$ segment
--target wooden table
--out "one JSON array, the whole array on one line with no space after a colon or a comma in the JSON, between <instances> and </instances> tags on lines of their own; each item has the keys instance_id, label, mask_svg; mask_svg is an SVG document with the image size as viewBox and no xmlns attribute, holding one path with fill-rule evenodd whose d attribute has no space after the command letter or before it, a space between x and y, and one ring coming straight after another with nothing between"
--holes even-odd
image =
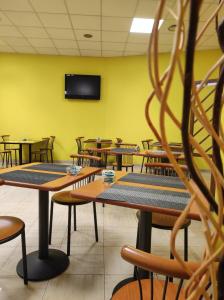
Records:
<instances>
[{"instance_id":1,"label":"wooden table","mask_svg":"<svg viewBox=\"0 0 224 300\"><path fill-rule=\"evenodd\" d=\"M6 141L1 141L1 144L6 144L4 145L11 144L11 145L14 144L19 145L19 165L22 165L22 153L23 147L24 145L28 145L28 161L30 164L32 159L31 155L32 145L42 142L42 140L10 140Z\"/></svg>"},{"instance_id":2,"label":"wooden table","mask_svg":"<svg viewBox=\"0 0 224 300\"><path fill-rule=\"evenodd\" d=\"M49 191L58 191L99 172L100 168L87 167L82 169L78 175L74 176L61 172L41 171L30 169L26 169L24 168L37 165L40 163L33 163L6 169L0 169L0 180L3 179L5 185L29 188L39 190L39 248L38 250L27 255L28 271L28 280L33 281L38 281L47 280L55 277L65 271L69 264L69 259L65 253L56 249L49 249L48 244L48 233L49 211ZM18 177L17 181L6 179L7 174L13 171L20 171L20 175L25 172L29 173L34 172L44 174L43 177L47 174L62 175L62 177L58 178L42 184L21 182ZM19 276L23 277L22 259L17 266L17 272Z\"/></svg>"},{"instance_id":3,"label":"wooden table","mask_svg":"<svg viewBox=\"0 0 224 300\"><path fill-rule=\"evenodd\" d=\"M140 209L140 216L138 228L138 248L143 251L150 252L151 230L150 230L152 222L152 213L154 212L168 215L177 216L181 215L181 211L169 208L170 207L164 208L142 204L136 204L123 201L116 201L109 199L103 200L98 198L99 195L111 187L111 185L98 180L76 190L72 191L72 196L84 199L102 203L136 209ZM151 185L140 184L120 181L119 180L123 175L124 177L125 172L116 172L116 182L120 185L136 186L141 187L158 190L170 191L177 192L183 192L187 193L186 190L168 187ZM196 203L191 208L189 213L188 218L195 220L200 220L199 212ZM125 280L121 282L115 287L114 291L131 281L136 280L135 273L134 276ZM150 273L144 270L139 270L140 278L148 278Z\"/></svg>"}]
</instances>

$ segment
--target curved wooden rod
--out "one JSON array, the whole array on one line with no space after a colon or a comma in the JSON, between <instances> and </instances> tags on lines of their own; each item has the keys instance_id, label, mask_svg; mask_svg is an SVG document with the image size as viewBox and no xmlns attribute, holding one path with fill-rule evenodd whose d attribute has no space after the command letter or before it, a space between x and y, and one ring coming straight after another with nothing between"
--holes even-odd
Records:
<instances>
[{"instance_id":1,"label":"curved wooden rod","mask_svg":"<svg viewBox=\"0 0 224 300\"><path fill-rule=\"evenodd\" d=\"M185 279L189 279L190 277L189 275L185 270L179 263L178 261L171 259L169 259L158 256L148 253L142 251L130 246L124 246L121 250L121 255L123 259L134 265L149 271L164 275L169 276ZM196 262L188 262L186 263L188 267L188 268L192 270L192 273L196 271L200 266L200 263Z\"/></svg>"}]
</instances>

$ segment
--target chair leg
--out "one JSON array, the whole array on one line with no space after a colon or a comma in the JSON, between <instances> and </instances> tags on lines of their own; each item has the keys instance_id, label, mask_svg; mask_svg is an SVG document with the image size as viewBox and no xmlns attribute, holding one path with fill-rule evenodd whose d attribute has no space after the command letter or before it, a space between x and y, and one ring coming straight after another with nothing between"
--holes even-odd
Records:
<instances>
[{"instance_id":1,"label":"chair leg","mask_svg":"<svg viewBox=\"0 0 224 300\"><path fill-rule=\"evenodd\" d=\"M12 156L11 151L9 155L10 155L10 164L12 168Z\"/></svg>"},{"instance_id":2,"label":"chair leg","mask_svg":"<svg viewBox=\"0 0 224 300\"><path fill-rule=\"evenodd\" d=\"M53 152L54 151L50 150L51 162L52 164L53 162Z\"/></svg>"},{"instance_id":3,"label":"chair leg","mask_svg":"<svg viewBox=\"0 0 224 300\"><path fill-rule=\"evenodd\" d=\"M141 166L141 170L140 173L142 173L144 164L144 161L145 157L143 157Z\"/></svg>"},{"instance_id":4,"label":"chair leg","mask_svg":"<svg viewBox=\"0 0 224 300\"><path fill-rule=\"evenodd\" d=\"M26 249L25 234L25 228L21 234L22 250L23 267L23 268L24 284L26 285L28 284L27 273L27 264Z\"/></svg>"},{"instance_id":5,"label":"chair leg","mask_svg":"<svg viewBox=\"0 0 224 300\"><path fill-rule=\"evenodd\" d=\"M132 168L132 174L134 170L133 168L134 168L132 165L131 170Z\"/></svg>"},{"instance_id":6,"label":"chair leg","mask_svg":"<svg viewBox=\"0 0 224 300\"><path fill-rule=\"evenodd\" d=\"M188 261L188 227L184 228L184 260L187 261Z\"/></svg>"},{"instance_id":7,"label":"chair leg","mask_svg":"<svg viewBox=\"0 0 224 300\"><path fill-rule=\"evenodd\" d=\"M95 237L97 243L98 241L98 233L97 218L96 208L96 204L97 203L93 202L93 207L94 221L95 233Z\"/></svg>"},{"instance_id":8,"label":"chair leg","mask_svg":"<svg viewBox=\"0 0 224 300\"><path fill-rule=\"evenodd\" d=\"M52 232L53 217L53 209L54 203L55 202L51 201L50 214L49 230L49 244L51 244Z\"/></svg>"},{"instance_id":9,"label":"chair leg","mask_svg":"<svg viewBox=\"0 0 224 300\"><path fill-rule=\"evenodd\" d=\"M67 240L67 256L70 256L70 248L71 232L71 211L72 207L70 204L68 207L68 225Z\"/></svg>"},{"instance_id":10,"label":"chair leg","mask_svg":"<svg viewBox=\"0 0 224 300\"><path fill-rule=\"evenodd\" d=\"M73 205L74 211L74 231L78 230L77 229L76 215L76 205Z\"/></svg>"}]
</instances>

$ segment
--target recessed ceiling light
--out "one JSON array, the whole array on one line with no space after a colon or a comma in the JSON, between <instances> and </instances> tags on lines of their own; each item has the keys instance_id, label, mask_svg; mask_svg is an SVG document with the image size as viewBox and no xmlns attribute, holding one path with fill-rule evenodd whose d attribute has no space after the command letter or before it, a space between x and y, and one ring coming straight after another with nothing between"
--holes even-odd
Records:
<instances>
[{"instance_id":1,"label":"recessed ceiling light","mask_svg":"<svg viewBox=\"0 0 224 300\"><path fill-rule=\"evenodd\" d=\"M154 22L154 19L136 18L134 18L132 22L132 23L131 27L130 32L141 33L151 33L152 31L153 26ZM162 24L163 22L163 20L160 20L159 23L159 29Z\"/></svg>"},{"instance_id":2,"label":"recessed ceiling light","mask_svg":"<svg viewBox=\"0 0 224 300\"><path fill-rule=\"evenodd\" d=\"M92 38L94 36L90 34L84 34L83 36L86 38Z\"/></svg>"}]
</instances>

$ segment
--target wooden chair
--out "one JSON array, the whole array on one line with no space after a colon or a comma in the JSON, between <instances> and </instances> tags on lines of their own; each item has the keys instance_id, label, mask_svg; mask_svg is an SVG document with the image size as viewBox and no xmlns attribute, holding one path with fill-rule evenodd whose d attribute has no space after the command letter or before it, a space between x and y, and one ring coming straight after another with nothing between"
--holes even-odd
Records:
<instances>
[{"instance_id":1,"label":"wooden chair","mask_svg":"<svg viewBox=\"0 0 224 300\"><path fill-rule=\"evenodd\" d=\"M148 139L140 141L142 142L143 150L149 150L153 140L151 139ZM149 158L148 158L144 156L143 156L142 160L141 169L141 173L142 173L145 161L146 158L147 162L149 162Z\"/></svg>"},{"instance_id":2,"label":"wooden chair","mask_svg":"<svg viewBox=\"0 0 224 300\"><path fill-rule=\"evenodd\" d=\"M53 162L53 152L54 146L55 136L50 136L49 138L45 138L45 139L49 139L48 141L47 148L42 148L40 149L44 152L45 150L47 154L47 162L49 161L48 152L50 155L50 160L52 164Z\"/></svg>"},{"instance_id":3,"label":"wooden chair","mask_svg":"<svg viewBox=\"0 0 224 300\"><path fill-rule=\"evenodd\" d=\"M39 161L41 162L46 160L48 163L48 148L49 138L42 138L42 141L37 145L39 145L38 149L36 149L32 150L31 154L32 160L33 162L33 157L35 162L37 159L37 157L39 157Z\"/></svg>"},{"instance_id":4,"label":"wooden chair","mask_svg":"<svg viewBox=\"0 0 224 300\"><path fill-rule=\"evenodd\" d=\"M14 152L15 158L15 165L17 165L17 152L19 152L19 147L14 145L12 146L13 145L4 144L4 147L5 155L2 156L5 156L5 161L8 161L8 163L5 164L7 165L9 164L9 161L12 161L12 156L11 152L15 151ZM8 141L10 139L10 135L3 135L1 136L3 141ZM11 162L11 166L12 166L12 162ZM4 161L4 158L3 159Z\"/></svg>"},{"instance_id":5,"label":"wooden chair","mask_svg":"<svg viewBox=\"0 0 224 300\"><path fill-rule=\"evenodd\" d=\"M122 287L112 295L112 300L154 300L185 300L184 291L182 287L184 280L191 278L189 274L184 267L183 267L175 260L171 260L147 253L129 246L124 246L121 251L121 255L123 259L137 267L136 270L137 280L127 284ZM150 279L140 279L138 275L138 268L146 270L150 272ZM186 266L195 273L200 266L200 263L196 262L186 262ZM154 278L153 272L166 276L165 280ZM180 280L179 284L175 283L169 282L169 277L179 278Z\"/></svg>"},{"instance_id":6,"label":"wooden chair","mask_svg":"<svg viewBox=\"0 0 224 300\"><path fill-rule=\"evenodd\" d=\"M21 234L22 250L23 265L24 283L26 286L28 282L27 277L27 265L26 252L25 231L25 226L24 222L20 219L15 217L9 216L0 216L0 244L3 244L7 242L12 240ZM1 179L0 182L0 186L4 183Z\"/></svg>"},{"instance_id":7,"label":"wooden chair","mask_svg":"<svg viewBox=\"0 0 224 300\"><path fill-rule=\"evenodd\" d=\"M62 191L56 193L52 196L51 203L50 215L49 238L49 244L51 244L52 233L53 215L53 211L54 203L55 203L68 206L68 219L67 242L67 255L70 256L70 248L71 228L71 218L72 208L73 206L74 214L74 230L75 232L77 228L76 215L76 206L83 205L90 203L91 201L87 201L82 199L78 199L71 197L70 192L72 191ZM98 157L87 155L77 154L69 156L73 159L73 164L75 159L77 160L77 164L84 166L82 167L89 166L95 166L101 159ZM95 229L95 237L97 243L98 241L98 233L97 222L96 203L92 202L93 204L94 225ZM95 176L96 175L94 175L85 179L77 184L78 187L85 184L89 183L94 180Z\"/></svg>"},{"instance_id":8,"label":"wooden chair","mask_svg":"<svg viewBox=\"0 0 224 300\"><path fill-rule=\"evenodd\" d=\"M2 166L3 168L5 164L6 169L9 165L10 164L12 168L12 157L11 150L0 150L0 154L2 161Z\"/></svg>"},{"instance_id":9,"label":"wooden chair","mask_svg":"<svg viewBox=\"0 0 224 300\"><path fill-rule=\"evenodd\" d=\"M133 172L134 168L133 155L122 155L122 168L125 168L127 172L130 167L132 172ZM115 146L119 148L133 148L137 147L137 144L132 143L128 143L118 142L120 143L115 143ZM113 170L116 168L117 168L117 162L116 162L112 164Z\"/></svg>"}]
</instances>

